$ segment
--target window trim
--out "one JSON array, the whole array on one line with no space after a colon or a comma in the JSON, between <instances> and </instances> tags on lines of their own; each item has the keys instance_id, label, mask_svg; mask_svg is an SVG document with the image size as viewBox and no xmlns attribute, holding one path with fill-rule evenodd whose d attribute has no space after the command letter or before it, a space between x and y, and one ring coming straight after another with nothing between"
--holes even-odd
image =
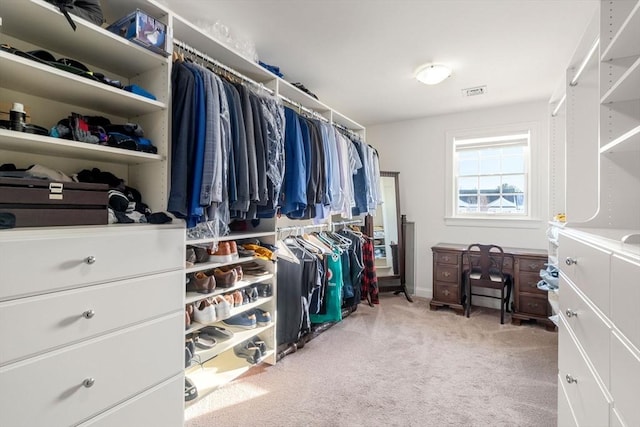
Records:
<instances>
[{"instance_id":1,"label":"window trim","mask_svg":"<svg viewBox=\"0 0 640 427\"><path fill-rule=\"evenodd\" d=\"M449 225L473 226L480 225L489 226L496 225L530 228L537 227L540 221L541 199L541 177L538 172L541 159L540 153L541 147L539 130L540 122L522 122L517 123L479 128L446 131L445 188L445 222ZM529 131L529 159L527 183L527 190L529 194L529 207L527 215L474 214L456 215L456 207L455 183L457 177L454 170L454 139L488 138L498 136L522 133Z\"/></svg>"}]
</instances>

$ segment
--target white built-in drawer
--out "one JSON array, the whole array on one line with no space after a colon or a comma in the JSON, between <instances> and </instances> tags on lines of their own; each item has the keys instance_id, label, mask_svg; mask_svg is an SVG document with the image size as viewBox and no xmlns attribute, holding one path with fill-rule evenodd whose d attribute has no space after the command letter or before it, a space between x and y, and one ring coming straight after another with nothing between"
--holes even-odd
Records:
<instances>
[{"instance_id":1,"label":"white built-in drawer","mask_svg":"<svg viewBox=\"0 0 640 427\"><path fill-rule=\"evenodd\" d=\"M611 252L606 251L584 242L579 241L567 236L561 232L560 239L559 253L560 259L560 268L571 280L605 315L609 317L610 309L610 260Z\"/></svg>"},{"instance_id":2,"label":"white built-in drawer","mask_svg":"<svg viewBox=\"0 0 640 427\"><path fill-rule=\"evenodd\" d=\"M564 381L564 387L572 410L578 425L583 426L609 426L610 398L591 370L573 338L569 332L563 316L560 316L558 325L559 333L559 357L558 361L559 381Z\"/></svg>"},{"instance_id":3,"label":"white built-in drawer","mask_svg":"<svg viewBox=\"0 0 640 427\"><path fill-rule=\"evenodd\" d=\"M130 226L63 228L55 230L11 230L0 234L0 270L2 274L2 281L0 287L0 300L13 298L119 279L182 268L184 264L184 229L140 225Z\"/></svg>"},{"instance_id":4,"label":"white built-in drawer","mask_svg":"<svg viewBox=\"0 0 640 427\"><path fill-rule=\"evenodd\" d=\"M143 277L20 299L0 302L0 340L3 344L0 348L0 366L18 359L31 356L42 351L61 346L132 324L177 311L181 311L184 294L184 275L178 271Z\"/></svg>"},{"instance_id":5,"label":"white built-in drawer","mask_svg":"<svg viewBox=\"0 0 640 427\"><path fill-rule=\"evenodd\" d=\"M609 368L610 362L609 339L611 331L610 322L595 311L592 307L576 290L573 284L561 274L560 281L560 291L559 305L560 311L576 337L606 387L609 387Z\"/></svg>"},{"instance_id":6,"label":"white built-in drawer","mask_svg":"<svg viewBox=\"0 0 640 427\"><path fill-rule=\"evenodd\" d=\"M611 334L611 384L610 389L616 411L620 417L627 426L640 426L640 406L639 402L640 390L640 352L632 347L615 331Z\"/></svg>"},{"instance_id":7,"label":"white built-in drawer","mask_svg":"<svg viewBox=\"0 0 640 427\"><path fill-rule=\"evenodd\" d=\"M0 368L0 388L2 395L0 402L0 425L16 427L49 426L68 426L87 420L91 417L168 379L181 373L184 365L184 351L180 344L184 337L184 326L183 313L178 313L132 327ZM28 331L34 339L38 339L38 331Z\"/></svg>"},{"instance_id":8,"label":"white built-in drawer","mask_svg":"<svg viewBox=\"0 0 640 427\"><path fill-rule=\"evenodd\" d=\"M611 262L611 318L619 330L638 348L640 348L640 265L636 262L614 255Z\"/></svg>"},{"instance_id":9,"label":"white built-in drawer","mask_svg":"<svg viewBox=\"0 0 640 427\"><path fill-rule=\"evenodd\" d=\"M558 377L558 397L557 420L557 426L562 427L579 427L576 421L572 410L569 402L569 398L566 392L565 388L565 384L568 385L563 378Z\"/></svg>"},{"instance_id":10,"label":"white built-in drawer","mask_svg":"<svg viewBox=\"0 0 640 427\"><path fill-rule=\"evenodd\" d=\"M130 426L179 427L183 425L184 419L184 375L181 374L141 394L136 396L122 404L80 425L79 427L121 427Z\"/></svg>"}]
</instances>

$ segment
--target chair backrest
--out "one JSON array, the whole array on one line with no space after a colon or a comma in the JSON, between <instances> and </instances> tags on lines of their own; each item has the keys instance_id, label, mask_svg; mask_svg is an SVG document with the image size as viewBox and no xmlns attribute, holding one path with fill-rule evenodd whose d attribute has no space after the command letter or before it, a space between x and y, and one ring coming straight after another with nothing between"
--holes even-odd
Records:
<instances>
[{"instance_id":1,"label":"chair backrest","mask_svg":"<svg viewBox=\"0 0 640 427\"><path fill-rule=\"evenodd\" d=\"M466 257L468 265L468 271L474 275L473 280L481 280L492 281L497 276L504 280L503 268L505 255L503 249L499 246L491 244L487 245L475 243L468 246L462 257Z\"/></svg>"}]
</instances>

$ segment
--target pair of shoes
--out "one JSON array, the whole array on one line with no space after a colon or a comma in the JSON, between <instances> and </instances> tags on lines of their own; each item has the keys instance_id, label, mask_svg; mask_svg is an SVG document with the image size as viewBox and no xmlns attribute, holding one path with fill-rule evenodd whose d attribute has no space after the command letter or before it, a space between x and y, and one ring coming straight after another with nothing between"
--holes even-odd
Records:
<instances>
[{"instance_id":1,"label":"pair of shoes","mask_svg":"<svg viewBox=\"0 0 640 427\"><path fill-rule=\"evenodd\" d=\"M200 333L193 338L196 347L203 349L210 349L214 347L217 343L216 338L200 331Z\"/></svg>"},{"instance_id":2,"label":"pair of shoes","mask_svg":"<svg viewBox=\"0 0 640 427\"><path fill-rule=\"evenodd\" d=\"M259 308L256 308L252 310L247 311L249 312L247 313L255 316L257 325L262 326L266 326L270 324L272 320L271 315L268 311L265 311Z\"/></svg>"},{"instance_id":3,"label":"pair of shoes","mask_svg":"<svg viewBox=\"0 0 640 427\"><path fill-rule=\"evenodd\" d=\"M214 275L207 275L205 272L199 271L190 276L187 286L187 291L194 291L200 293L211 293L215 290L216 286L216 281Z\"/></svg>"},{"instance_id":4,"label":"pair of shoes","mask_svg":"<svg viewBox=\"0 0 640 427\"><path fill-rule=\"evenodd\" d=\"M195 264L200 263L207 262L209 255L207 251L207 248L199 246L189 245L186 250L186 258L185 262L188 264Z\"/></svg>"},{"instance_id":5,"label":"pair of shoes","mask_svg":"<svg viewBox=\"0 0 640 427\"><path fill-rule=\"evenodd\" d=\"M234 352L237 357L243 358L251 364L257 364L262 360L263 356L263 352L255 344L250 341L246 341L234 347Z\"/></svg>"},{"instance_id":6,"label":"pair of shoes","mask_svg":"<svg viewBox=\"0 0 640 427\"><path fill-rule=\"evenodd\" d=\"M208 298L204 299L194 303L194 320L200 323L206 324L215 322L217 320L216 311L216 307L215 300Z\"/></svg>"},{"instance_id":7,"label":"pair of shoes","mask_svg":"<svg viewBox=\"0 0 640 427\"><path fill-rule=\"evenodd\" d=\"M239 258L236 241L222 241L224 242L219 242L215 251L212 249L209 250L209 262L224 263L228 262L232 262Z\"/></svg>"},{"instance_id":8,"label":"pair of shoes","mask_svg":"<svg viewBox=\"0 0 640 427\"><path fill-rule=\"evenodd\" d=\"M222 295L219 295L214 298L216 309L216 316L218 321L225 319L229 317L231 312L231 307L233 307L233 299L230 301Z\"/></svg>"},{"instance_id":9,"label":"pair of shoes","mask_svg":"<svg viewBox=\"0 0 640 427\"><path fill-rule=\"evenodd\" d=\"M252 303L257 301L259 297L257 287L253 286L254 287L245 288L244 290L245 298L247 301Z\"/></svg>"},{"instance_id":10,"label":"pair of shoes","mask_svg":"<svg viewBox=\"0 0 640 427\"><path fill-rule=\"evenodd\" d=\"M187 304L185 307L185 329L188 329L190 326L193 318L194 310L194 309L192 304Z\"/></svg>"},{"instance_id":11,"label":"pair of shoes","mask_svg":"<svg viewBox=\"0 0 640 427\"><path fill-rule=\"evenodd\" d=\"M224 325L245 329L254 329L257 325L257 320L255 314L245 312L228 318L223 320Z\"/></svg>"},{"instance_id":12,"label":"pair of shoes","mask_svg":"<svg viewBox=\"0 0 640 427\"><path fill-rule=\"evenodd\" d=\"M185 401L190 401L195 399L198 395L197 389L196 388L192 381L187 377L185 377L185 382L184 397Z\"/></svg>"},{"instance_id":13,"label":"pair of shoes","mask_svg":"<svg viewBox=\"0 0 640 427\"><path fill-rule=\"evenodd\" d=\"M250 262L250 263L243 264L243 268L244 272L248 275L255 276L259 276L264 275L269 273L263 266L259 264L254 262Z\"/></svg>"},{"instance_id":14,"label":"pair of shoes","mask_svg":"<svg viewBox=\"0 0 640 427\"><path fill-rule=\"evenodd\" d=\"M238 280L238 272L235 268L225 271L220 268L215 268L213 271L213 275L215 278L217 285L221 288L228 288L233 286Z\"/></svg>"},{"instance_id":15,"label":"pair of shoes","mask_svg":"<svg viewBox=\"0 0 640 427\"><path fill-rule=\"evenodd\" d=\"M200 331L201 334L206 334L215 338L220 341L228 340L234 336L233 332L227 329L220 326L213 325L203 327Z\"/></svg>"},{"instance_id":16,"label":"pair of shoes","mask_svg":"<svg viewBox=\"0 0 640 427\"><path fill-rule=\"evenodd\" d=\"M185 343L185 368L189 367L193 358L195 354L195 344L193 339L187 339Z\"/></svg>"},{"instance_id":17,"label":"pair of shoes","mask_svg":"<svg viewBox=\"0 0 640 427\"><path fill-rule=\"evenodd\" d=\"M246 250L250 250L255 252L255 256L260 259L266 260L270 260L272 261L277 259L274 252L262 246L254 244L244 244L243 247Z\"/></svg>"},{"instance_id":18,"label":"pair of shoes","mask_svg":"<svg viewBox=\"0 0 640 427\"><path fill-rule=\"evenodd\" d=\"M235 290L237 291L233 292L234 306L235 307L241 306L242 304L246 303L244 299L243 292L239 291L241 290Z\"/></svg>"},{"instance_id":19,"label":"pair of shoes","mask_svg":"<svg viewBox=\"0 0 640 427\"><path fill-rule=\"evenodd\" d=\"M259 284L257 287L258 293L260 297L264 298L272 296L272 291L271 284Z\"/></svg>"}]
</instances>

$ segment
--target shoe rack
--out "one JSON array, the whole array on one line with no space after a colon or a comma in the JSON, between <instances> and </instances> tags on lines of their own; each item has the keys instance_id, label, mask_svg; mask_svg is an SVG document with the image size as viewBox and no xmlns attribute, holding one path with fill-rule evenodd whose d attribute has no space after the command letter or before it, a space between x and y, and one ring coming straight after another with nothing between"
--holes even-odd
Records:
<instances>
[{"instance_id":1,"label":"shoe rack","mask_svg":"<svg viewBox=\"0 0 640 427\"><path fill-rule=\"evenodd\" d=\"M221 327L233 333L232 337L228 339L217 338L215 345L206 349L197 348L190 361L186 362L185 374L194 384L198 393L198 398L188 401L186 405L191 405L204 396L241 375L257 364L264 363L272 365L276 364L276 338L275 334L276 316L276 262L251 256L241 256L230 262L202 262L185 269L185 279L191 278L194 273L205 272L237 266L260 265L267 273L253 276L248 268L243 269L243 278L226 287L216 286L211 293L200 293L192 290L185 293L185 310L188 305L197 305L207 299L211 300L222 296L236 294L245 290L270 285L270 296L259 293L255 301L245 302L232 306L224 317L216 315L215 323L202 323L192 320L185 330L185 342L198 336L199 331L210 325ZM275 220L261 220L259 227L248 231L232 233L217 240L212 238L192 239L186 241L187 245L204 247L226 242L235 242L237 247L241 249L242 243L256 239L275 246ZM225 320L252 312L256 308L271 314L271 321L267 324L257 324L251 328L226 325ZM243 357L241 350L249 342L264 341L264 348L259 349L259 357L255 360L249 357Z\"/></svg>"}]
</instances>

